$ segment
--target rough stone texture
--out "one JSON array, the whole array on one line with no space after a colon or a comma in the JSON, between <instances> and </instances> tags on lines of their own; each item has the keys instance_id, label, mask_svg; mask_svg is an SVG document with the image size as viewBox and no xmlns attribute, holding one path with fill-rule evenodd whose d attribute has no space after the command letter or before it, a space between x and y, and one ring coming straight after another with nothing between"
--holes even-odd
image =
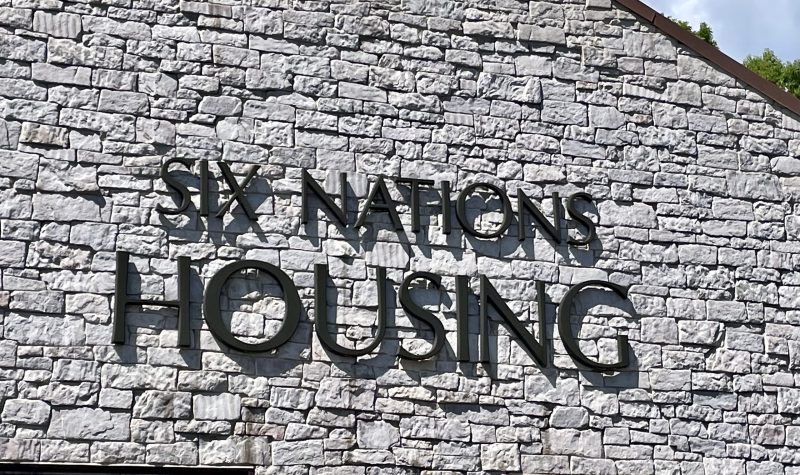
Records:
<instances>
[{"instance_id":1,"label":"rough stone texture","mask_svg":"<svg viewBox=\"0 0 800 475\"><path fill-rule=\"evenodd\" d=\"M800 474L800 329L800 120L676 44L608 0L494 1L406 0L398 2L178 1L94 1L18 0L0 5L0 362L0 462L253 466L258 474L464 474ZM551 193L591 192L595 203L587 211L597 225L598 238L585 247L553 242L537 230L519 242L515 223L499 239L483 240L466 234L453 215L453 233L444 235L438 194L422 187L421 232L411 232L410 192L396 176L450 181L454 195L474 182L491 182L515 197L521 189L552 217ZM234 352L210 333L202 317L202 286L226 263L251 258L278 265L296 282L305 312L291 341L269 354ZM503 326L490 325L490 364L457 363L455 275L468 275L473 292L484 274L527 325L537 309L534 279L546 282L546 334L552 349L547 369L537 365ZM400 360L397 351L427 352L432 334L391 301L387 333L380 347L362 358L341 357L326 351L314 333L314 265L329 264L330 329L339 343L354 349L372 342L378 299L376 267L385 267L395 297L399 282L414 270L442 275L441 287L414 287L414 296L441 319L448 335L444 351L425 362ZM568 286L595 278L629 286L629 305L590 296L575 305L585 317L574 329L588 357L611 362L618 334L629 336L631 367L608 375L583 370L567 355L553 316ZM235 337L254 343L277 333L284 308L273 281L250 272L231 279L224 291L223 312ZM341 172L348 172L350 225L377 177L384 174L406 231L397 233L385 215L370 212L362 229L342 228L329 213L312 211L308 224L301 224L301 168L336 196ZM191 256L191 347L179 348L174 309L128 307L125 345L111 345L116 250L131 252L129 293L156 300L177 299L176 257ZM238 184L254 166L257 176L244 190L257 218L249 221L238 202L217 218L218 209L231 195L218 161L225 160ZM466 205L478 229L496 228L503 219L495 201L474 197ZM161 166L171 159L171 175L194 194L186 212L169 215L181 197L159 177ZM209 161L211 210L207 217L199 211L200 161ZM470 345L477 346L478 300L470 296ZM572 237L586 229L573 221Z\"/></svg>"},{"instance_id":2,"label":"rough stone texture","mask_svg":"<svg viewBox=\"0 0 800 475\"><path fill-rule=\"evenodd\" d=\"M48 404L42 401L32 400L26 400L10 399L5 401L2 414L0 414L2 420L9 423L27 425L42 425L47 423L50 415L50 408Z\"/></svg>"},{"instance_id":3,"label":"rough stone texture","mask_svg":"<svg viewBox=\"0 0 800 475\"><path fill-rule=\"evenodd\" d=\"M119 412L111 412L100 409L78 408L71 409L54 410L52 416L48 431L48 437L59 439L105 440L129 440L131 415Z\"/></svg>"}]
</instances>

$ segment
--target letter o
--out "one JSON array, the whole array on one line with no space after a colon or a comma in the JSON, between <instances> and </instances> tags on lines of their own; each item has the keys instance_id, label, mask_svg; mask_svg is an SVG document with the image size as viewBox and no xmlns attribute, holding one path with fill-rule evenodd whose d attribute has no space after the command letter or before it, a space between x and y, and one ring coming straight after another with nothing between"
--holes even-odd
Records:
<instances>
[{"instance_id":1,"label":"letter o","mask_svg":"<svg viewBox=\"0 0 800 475\"><path fill-rule=\"evenodd\" d=\"M203 306L205 319L211 332L227 345L237 350L245 352L265 352L275 349L288 341L295 331L300 321L301 303L299 295L293 281L282 271L276 266L258 260L242 260L227 265L211 278L207 287ZM223 322L220 305L220 297L222 288L229 278L235 273L246 269L257 269L270 275L276 279L283 293L286 304L284 319L279 331L269 340L261 343L246 343L235 337Z\"/></svg>"},{"instance_id":2,"label":"letter o","mask_svg":"<svg viewBox=\"0 0 800 475\"><path fill-rule=\"evenodd\" d=\"M511 224L512 212L510 200L504 191L498 187L490 183L473 183L464 189L458 196L456 206L456 214L459 222L464 229L471 234L479 238L490 239L498 237L508 229ZM501 198L502 204L503 220L499 229L495 231L487 233L483 233L476 230L472 225L467 218L466 209L466 199L479 187L487 188Z\"/></svg>"}]
</instances>

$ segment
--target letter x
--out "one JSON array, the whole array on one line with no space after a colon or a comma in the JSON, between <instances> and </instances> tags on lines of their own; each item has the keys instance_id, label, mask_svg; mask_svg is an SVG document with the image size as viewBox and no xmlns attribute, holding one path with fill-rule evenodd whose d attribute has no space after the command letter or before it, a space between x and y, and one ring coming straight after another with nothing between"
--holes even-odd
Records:
<instances>
[{"instance_id":1,"label":"letter x","mask_svg":"<svg viewBox=\"0 0 800 475\"><path fill-rule=\"evenodd\" d=\"M255 176L260 166L256 165L251 167L247 175L241 184L238 184L227 163L220 161L218 165L229 188L233 193L225 204L219 210L216 216L221 218L233 203L235 199L240 204L244 211L251 220L257 220L255 212L250 204L245 197L244 190Z\"/></svg>"}]
</instances>

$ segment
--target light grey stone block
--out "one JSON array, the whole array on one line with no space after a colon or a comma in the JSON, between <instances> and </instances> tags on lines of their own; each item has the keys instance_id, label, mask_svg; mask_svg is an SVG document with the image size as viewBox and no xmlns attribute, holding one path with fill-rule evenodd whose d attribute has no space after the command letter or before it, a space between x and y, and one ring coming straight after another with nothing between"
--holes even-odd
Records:
<instances>
[{"instance_id":1,"label":"light grey stone block","mask_svg":"<svg viewBox=\"0 0 800 475\"><path fill-rule=\"evenodd\" d=\"M238 115L242 110L242 104L240 98L221 96L217 97L204 97L199 106L199 112L208 114L225 116Z\"/></svg>"},{"instance_id":2,"label":"light grey stone block","mask_svg":"<svg viewBox=\"0 0 800 475\"><path fill-rule=\"evenodd\" d=\"M215 440L201 441L199 449L199 460L201 465L242 464L250 464L262 466L270 464L270 445L268 439L264 437L229 436L225 439L219 440Z\"/></svg>"},{"instance_id":3,"label":"light grey stone block","mask_svg":"<svg viewBox=\"0 0 800 475\"><path fill-rule=\"evenodd\" d=\"M318 407L325 408L336 408L356 410L369 410L374 408L376 386L374 381L365 381L335 378L327 378L321 382L320 390L316 394L315 400Z\"/></svg>"},{"instance_id":4,"label":"light grey stone block","mask_svg":"<svg viewBox=\"0 0 800 475\"><path fill-rule=\"evenodd\" d=\"M323 442L320 440L308 440L310 441L277 442L272 445L272 459L274 464L280 466L305 465L322 465L324 462L324 453Z\"/></svg>"},{"instance_id":5,"label":"light grey stone block","mask_svg":"<svg viewBox=\"0 0 800 475\"><path fill-rule=\"evenodd\" d=\"M45 402L36 400L14 399L10 399L5 401L2 412L0 416L4 422L9 423L29 425L46 425L50 417L50 406Z\"/></svg>"},{"instance_id":6,"label":"light grey stone block","mask_svg":"<svg viewBox=\"0 0 800 475\"><path fill-rule=\"evenodd\" d=\"M51 421L47 433L49 437L66 439L123 441L128 439L130 435L130 414L110 412L101 409L81 408L76 409L56 409L52 411Z\"/></svg>"},{"instance_id":7,"label":"light grey stone block","mask_svg":"<svg viewBox=\"0 0 800 475\"><path fill-rule=\"evenodd\" d=\"M388 450L400 443L400 433L399 429L389 423L381 421L368 422L364 421L359 421L357 427L357 440L359 448Z\"/></svg>"},{"instance_id":8,"label":"light grey stone block","mask_svg":"<svg viewBox=\"0 0 800 475\"><path fill-rule=\"evenodd\" d=\"M524 41L558 44L561 45L566 44L566 34L563 29L556 27L531 25L527 24L519 24L518 39Z\"/></svg>"},{"instance_id":9,"label":"light grey stone block","mask_svg":"<svg viewBox=\"0 0 800 475\"><path fill-rule=\"evenodd\" d=\"M601 433L599 432L588 430L581 431L573 429L547 429L542 432L542 441L545 454L564 455L571 455L594 458L600 458L602 453L602 446Z\"/></svg>"},{"instance_id":10,"label":"light grey stone block","mask_svg":"<svg viewBox=\"0 0 800 475\"><path fill-rule=\"evenodd\" d=\"M33 30L51 36L65 38L75 38L81 33L81 16L77 14L61 12L55 14L43 11L36 11L33 18Z\"/></svg>"},{"instance_id":11,"label":"light grey stone block","mask_svg":"<svg viewBox=\"0 0 800 475\"><path fill-rule=\"evenodd\" d=\"M103 90L100 94L99 110L107 112L115 112L127 114L132 114L136 115L146 113L149 107L149 101L146 95L142 93L129 92L119 91Z\"/></svg>"},{"instance_id":12,"label":"light grey stone block","mask_svg":"<svg viewBox=\"0 0 800 475\"><path fill-rule=\"evenodd\" d=\"M137 398L133 408L133 416L139 418L172 419L182 419L189 418L191 414L192 404L191 393L179 393L160 391L145 391L142 395ZM200 417L201 413L196 415Z\"/></svg>"},{"instance_id":13,"label":"light grey stone block","mask_svg":"<svg viewBox=\"0 0 800 475\"><path fill-rule=\"evenodd\" d=\"M241 400L239 396L230 394L220 394L218 395L197 395L193 397L193 413L195 418L203 420L231 420L236 419L240 416L241 404Z\"/></svg>"}]
</instances>

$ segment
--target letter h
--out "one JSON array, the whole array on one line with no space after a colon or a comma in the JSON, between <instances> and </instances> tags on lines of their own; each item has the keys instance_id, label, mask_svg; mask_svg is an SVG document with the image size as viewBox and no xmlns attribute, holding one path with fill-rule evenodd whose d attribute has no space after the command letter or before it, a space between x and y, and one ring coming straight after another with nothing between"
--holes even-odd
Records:
<instances>
[{"instance_id":1,"label":"letter h","mask_svg":"<svg viewBox=\"0 0 800 475\"><path fill-rule=\"evenodd\" d=\"M128 277L129 253L118 250L117 255L114 314L113 319L113 335L112 340L114 344L124 344L126 335L125 322L126 306L131 305L148 305L178 308L178 346L187 347L191 345L190 315L189 299L190 289L189 275L190 269L190 257L178 257L178 301L163 301L147 300L139 298L131 298L127 291Z\"/></svg>"}]
</instances>

